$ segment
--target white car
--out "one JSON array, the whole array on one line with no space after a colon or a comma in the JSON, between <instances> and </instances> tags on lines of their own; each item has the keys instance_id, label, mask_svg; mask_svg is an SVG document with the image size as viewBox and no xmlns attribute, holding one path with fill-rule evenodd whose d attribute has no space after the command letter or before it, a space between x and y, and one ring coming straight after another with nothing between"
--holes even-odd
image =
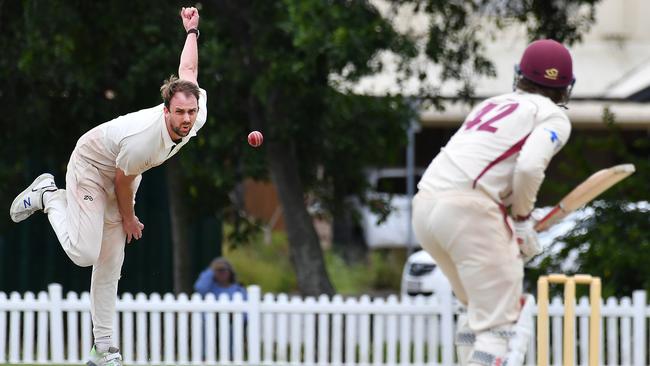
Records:
<instances>
[{"instance_id":1,"label":"white car","mask_svg":"<svg viewBox=\"0 0 650 366\"><path fill-rule=\"evenodd\" d=\"M426 295L432 295L439 291L445 290L449 292L450 285L448 280L437 265L433 258L425 250L420 250L410 255L407 260L403 270L401 286L401 292L402 296L414 296L419 294Z\"/></svg>"},{"instance_id":2,"label":"white car","mask_svg":"<svg viewBox=\"0 0 650 366\"><path fill-rule=\"evenodd\" d=\"M385 168L368 171L368 180L372 188L372 193L368 194L370 198L377 198L388 200L391 210L385 221L378 224L380 217L367 206L360 207L361 227L367 246L372 249L377 248L418 247L409 218L409 211L411 207L411 199L406 193L406 168ZM416 168L414 177L416 185L424 171L424 168ZM409 244L409 230L411 239Z\"/></svg>"}]
</instances>

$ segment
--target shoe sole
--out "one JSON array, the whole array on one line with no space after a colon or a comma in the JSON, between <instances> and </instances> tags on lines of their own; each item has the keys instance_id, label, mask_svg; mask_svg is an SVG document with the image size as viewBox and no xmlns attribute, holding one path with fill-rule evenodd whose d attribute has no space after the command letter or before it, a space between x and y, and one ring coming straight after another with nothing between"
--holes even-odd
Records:
<instances>
[{"instance_id":1,"label":"shoe sole","mask_svg":"<svg viewBox=\"0 0 650 366\"><path fill-rule=\"evenodd\" d=\"M32 191L32 189L42 182L43 180L48 179L54 179L52 175L48 173L44 173L37 177L29 187L24 190L19 194L16 197L13 201L10 208L10 214L12 221L16 222L16 223L20 222L24 220L33 214L37 209L30 211L25 215L21 215L13 212L13 208L21 201L26 194Z\"/></svg>"},{"instance_id":2,"label":"shoe sole","mask_svg":"<svg viewBox=\"0 0 650 366\"><path fill-rule=\"evenodd\" d=\"M100 366L92 361L87 361L85 365L88 366ZM117 364L122 365L121 361L120 363Z\"/></svg>"},{"instance_id":3,"label":"shoe sole","mask_svg":"<svg viewBox=\"0 0 650 366\"><path fill-rule=\"evenodd\" d=\"M86 366L97 366L99 365L91 361L87 361L89 362L86 362ZM120 364L121 366L121 363Z\"/></svg>"}]
</instances>

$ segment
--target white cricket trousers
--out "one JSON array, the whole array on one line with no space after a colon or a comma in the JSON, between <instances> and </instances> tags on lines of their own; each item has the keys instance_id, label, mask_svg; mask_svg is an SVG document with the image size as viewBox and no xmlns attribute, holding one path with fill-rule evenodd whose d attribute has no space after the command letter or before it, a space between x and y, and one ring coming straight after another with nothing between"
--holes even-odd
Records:
<instances>
[{"instance_id":1,"label":"white cricket trousers","mask_svg":"<svg viewBox=\"0 0 650 366\"><path fill-rule=\"evenodd\" d=\"M117 288L124 257L124 250L126 235L123 229L114 191L114 183L90 164L78 156L75 149L68 163L66 177L66 191L60 190L52 194L46 194L45 211L63 249L73 262L82 267L93 266L90 292L94 339L112 335L113 321L117 296ZM109 192L103 187L109 187Z\"/></svg>"},{"instance_id":2,"label":"white cricket trousers","mask_svg":"<svg viewBox=\"0 0 650 366\"><path fill-rule=\"evenodd\" d=\"M469 327L473 331L477 333L515 323L520 313L520 298L522 294L523 264L517 243L511 232L501 207L480 191L468 189L432 193L421 189L415 196L413 202L413 225L416 236L422 246L435 260L450 282L456 297L467 306Z\"/></svg>"}]
</instances>

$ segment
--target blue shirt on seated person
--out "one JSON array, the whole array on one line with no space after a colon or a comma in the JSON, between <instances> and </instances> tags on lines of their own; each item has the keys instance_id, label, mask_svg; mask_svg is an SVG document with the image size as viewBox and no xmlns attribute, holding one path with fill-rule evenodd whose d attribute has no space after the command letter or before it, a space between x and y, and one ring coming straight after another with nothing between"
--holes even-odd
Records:
<instances>
[{"instance_id":1,"label":"blue shirt on seated person","mask_svg":"<svg viewBox=\"0 0 650 366\"><path fill-rule=\"evenodd\" d=\"M245 288L236 282L236 275L231 264L223 257L215 258L208 268L201 272L194 285L194 290L204 296L211 292L218 299L220 295L226 293L231 300L235 293L241 293L244 300L247 300L247 292Z\"/></svg>"}]
</instances>

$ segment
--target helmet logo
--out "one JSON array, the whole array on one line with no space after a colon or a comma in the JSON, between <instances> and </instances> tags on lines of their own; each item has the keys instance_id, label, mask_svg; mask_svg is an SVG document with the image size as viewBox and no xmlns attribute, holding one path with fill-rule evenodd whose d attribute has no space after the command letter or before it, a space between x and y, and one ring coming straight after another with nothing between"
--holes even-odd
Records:
<instances>
[{"instance_id":1,"label":"helmet logo","mask_svg":"<svg viewBox=\"0 0 650 366\"><path fill-rule=\"evenodd\" d=\"M555 68L549 68L551 69L546 69L544 74L544 78L552 80L557 80L558 75L559 73L557 69Z\"/></svg>"}]
</instances>

